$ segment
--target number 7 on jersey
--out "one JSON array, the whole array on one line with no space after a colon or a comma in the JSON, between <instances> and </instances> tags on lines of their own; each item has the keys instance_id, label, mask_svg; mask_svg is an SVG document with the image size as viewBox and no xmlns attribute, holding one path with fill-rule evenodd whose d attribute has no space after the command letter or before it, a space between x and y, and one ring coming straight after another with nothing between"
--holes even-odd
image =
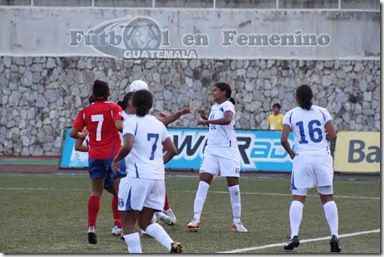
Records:
<instances>
[{"instance_id":1,"label":"number 7 on jersey","mask_svg":"<svg viewBox=\"0 0 384 257\"><path fill-rule=\"evenodd\" d=\"M152 138L154 138L154 144L152 145L152 149L150 157L150 160L154 160L154 152L156 151L157 147L157 143L159 138L159 134L153 133L148 133L147 136L147 140L150 141L151 141Z\"/></svg>"},{"instance_id":2,"label":"number 7 on jersey","mask_svg":"<svg viewBox=\"0 0 384 257\"><path fill-rule=\"evenodd\" d=\"M96 137L96 141L101 141L101 134L102 126L104 119L103 114L100 114L96 115L91 115L91 121L93 122L97 122Z\"/></svg>"}]
</instances>

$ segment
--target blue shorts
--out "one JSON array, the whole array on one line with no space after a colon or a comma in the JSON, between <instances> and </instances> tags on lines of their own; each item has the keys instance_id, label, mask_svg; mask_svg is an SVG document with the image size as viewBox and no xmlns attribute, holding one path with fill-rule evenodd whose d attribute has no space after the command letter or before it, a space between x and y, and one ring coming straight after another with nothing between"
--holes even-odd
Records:
<instances>
[{"instance_id":1,"label":"blue shorts","mask_svg":"<svg viewBox=\"0 0 384 257\"><path fill-rule=\"evenodd\" d=\"M124 159L120 161L120 171L115 173L111 169L112 159L107 160L93 159L89 159L89 175L91 179L95 179L104 178L112 180L118 178L122 178L126 176L126 167Z\"/></svg>"},{"instance_id":2,"label":"blue shorts","mask_svg":"<svg viewBox=\"0 0 384 257\"><path fill-rule=\"evenodd\" d=\"M112 179L111 179L108 177L106 177L104 181L104 189L110 189L114 188L114 185Z\"/></svg>"}]
</instances>

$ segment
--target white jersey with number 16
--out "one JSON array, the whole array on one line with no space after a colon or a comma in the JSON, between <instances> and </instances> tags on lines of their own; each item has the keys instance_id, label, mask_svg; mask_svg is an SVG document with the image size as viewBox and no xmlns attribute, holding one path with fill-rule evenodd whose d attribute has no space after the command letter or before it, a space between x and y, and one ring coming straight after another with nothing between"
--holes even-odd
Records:
<instances>
[{"instance_id":1,"label":"white jersey with number 16","mask_svg":"<svg viewBox=\"0 0 384 257\"><path fill-rule=\"evenodd\" d=\"M291 110L286 113L283 119L283 126L286 125L290 127L294 135L295 153L312 154L327 154L329 150L328 143L327 138L326 140L325 126L327 123L333 121L328 111L324 108L314 105L312 105L309 111L300 107L297 107Z\"/></svg>"}]
</instances>

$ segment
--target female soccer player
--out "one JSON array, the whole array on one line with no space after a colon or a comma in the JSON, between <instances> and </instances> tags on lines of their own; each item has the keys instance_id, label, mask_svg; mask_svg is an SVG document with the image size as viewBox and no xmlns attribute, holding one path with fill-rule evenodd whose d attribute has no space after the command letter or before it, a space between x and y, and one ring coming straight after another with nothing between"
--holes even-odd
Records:
<instances>
[{"instance_id":1,"label":"female soccer player","mask_svg":"<svg viewBox=\"0 0 384 257\"><path fill-rule=\"evenodd\" d=\"M119 198L119 209L122 221L125 241L127 244L129 253L142 253L140 237L136 230L135 224L137 220L140 228L146 231L150 236L154 238L171 252L181 252L182 248L181 244L173 241L160 224L150 222L154 214L157 210L162 210L164 205L165 190L164 175L164 164L171 160L177 153L176 149L164 125L157 119L153 116L148 114L153 105L153 101L152 94L147 90L137 90L133 96L133 103L136 109L136 117L132 118L124 127L123 131L124 137L124 142L121 149L113 161L112 166L112 170L116 172L119 171L119 162L129 154L129 158L126 159L128 171L127 176L121 180L118 194ZM166 153L163 156L163 147Z\"/></svg>"},{"instance_id":2,"label":"female soccer player","mask_svg":"<svg viewBox=\"0 0 384 257\"><path fill-rule=\"evenodd\" d=\"M285 250L292 250L300 245L298 233L302 217L303 208L308 190L316 185L331 233L330 252L341 252L341 247L338 237L338 212L336 204L333 199L333 160L330 154L327 140L330 141L335 141L337 137L329 112L324 108L312 104L313 93L310 87L306 85L300 85L296 91L296 101L299 106L286 113L283 119L283 127L281 137L281 142L283 146L293 160L293 166L291 176L291 187L293 198L290 208L289 213L291 232L291 238L284 247ZM292 150L288 141L288 135L292 131L294 136L295 151Z\"/></svg>"},{"instance_id":3,"label":"female soccer player","mask_svg":"<svg viewBox=\"0 0 384 257\"><path fill-rule=\"evenodd\" d=\"M93 94L96 100L93 104L82 109L77 116L72 128L70 132L70 136L76 139L84 139L87 135L81 131L87 126L89 138L89 172L92 184L92 192L88 202L88 242L92 244L97 244L96 229L96 222L100 206L100 198L103 192L104 184L104 179L110 175L113 180L116 192L118 188L120 178L125 176L125 163L121 161L121 169L119 173L112 173L110 166L113 159L121 147L121 142L118 131L121 131L123 126L123 119L121 107L113 103L107 101L110 94L109 88L107 83L96 79L93 86Z\"/></svg>"},{"instance_id":4,"label":"female soccer player","mask_svg":"<svg viewBox=\"0 0 384 257\"><path fill-rule=\"evenodd\" d=\"M104 184L104 189L113 195L111 205L114 222L114 226L112 229L112 235L117 236L121 235L122 228L121 223L120 215L118 209L118 202L117 193L115 190L114 185L112 180L108 175L105 179ZM87 134L85 139L76 139L74 147L76 151L84 152L88 152L89 150L89 139L87 131L85 127L82 132ZM89 98L89 102L90 106L94 101L95 103L95 99L93 95L92 94Z\"/></svg>"},{"instance_id":5,"label":"female soccer player","mask_svg":"<svg viewBox=\"0 0 384 257\"><path fill-rule=\"evenodd\" d=\"M122 101L117 102L123 110L124 122L125 125L129 120L129 119L135 116L136 111L133 105L132 100L132 96L135 91L143 89L149 91L147 83L141 80L134 80L130 85L130 92L125 95ZM172 225L176 224L176 217L171 208L170 205L167 192L166 191L165 198L165 202L163 210L156 212L156 215L153 220L156 221L157 218L164 222L164 223L168 225ZM159 120L167 127L171 123L175 121L185 114L191 113L190 108L182 108L181 110L173 114L169 115L165 115L164 113L160 113L160 116L156 117ZM144 235L146 233L143 231Z\"/></svg>"},{"instance_id":6,"label":"female soccer player","mask_svg":"<svg viewBox=\"0 0 384 257\"><path fill-rule=\"evenodd\" d=\"M235 121L235 116L234 99L230 97L232 92L230 86L225 83L216 83L213 89L212 98L215 103L211 109L209 119L205 115L204 109L199 111L201 117L198 124L205 125L209 125L209 130L207 144L204 151L204 155L200 170L200 180L194 202L194 215L191 221L187 226L191 231L197 231L200 227L200 218L205 200L211 183L214 176L220 172L221 176L226 177L229 190L233 216L232 230L239 232L248 232L241 222L241 204L239 183L240 169L240 154L238 148L236 136L234 131Z\"/></svg>"}]
</instances>

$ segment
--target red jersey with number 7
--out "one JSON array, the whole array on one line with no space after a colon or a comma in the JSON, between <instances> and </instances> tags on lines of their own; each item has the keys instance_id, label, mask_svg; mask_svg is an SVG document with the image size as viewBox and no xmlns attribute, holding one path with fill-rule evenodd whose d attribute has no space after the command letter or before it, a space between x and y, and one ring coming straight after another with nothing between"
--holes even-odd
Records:
<instances>
[{"instance_id":1,"label":"red jersey with number 7","mask_svg":"<svg viewBox=\"0 0 384 257\"><path fill-rule=\"evenodd\" d=\"M85 126L87 127L89 139L89 159L97 159L106 160L114 158L117 154L121 147L121 142L119 133L115 126L115 121L123 118L122 110L120 106L111 102L105 101L99 101L91 104L80 111L75 120L73 127L81 131L83 130Z\"/></svg>"}]
</instances>

